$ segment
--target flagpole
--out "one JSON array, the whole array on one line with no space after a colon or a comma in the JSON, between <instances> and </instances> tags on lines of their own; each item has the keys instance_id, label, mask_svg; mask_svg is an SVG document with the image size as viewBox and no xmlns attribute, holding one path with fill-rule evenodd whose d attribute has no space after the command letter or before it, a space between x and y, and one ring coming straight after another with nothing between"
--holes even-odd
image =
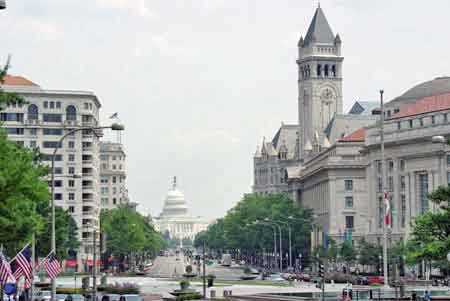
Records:
<instances>
[{"instance_id":1,"label":"flagpole","mask_svg":"<svg viewBox=\"0 0 450 301\"><path fill-rule=\"evenodd\" d=\"M0 284L0 294L2 297L3 300L4 293L3 284ZM3 249L4 251L3 245L2 243L0 246L0 253L3 254ZM6 258L5 259L6 261Z\"/></svg>"},{"instance_id":2,"label":"flagpole","mask_svg":"<svg viewBox=\"0 0 450 301\"><path fill-rule=\"evenodd\" d=\"M385 181L386 175L386 168L384 152L384 106L383 95L384 91L380 90L381 115L380 116L381 121L380 124L380 141L381 155L382 173L381 177L382 181L381 181L383 197L383 203L387 202L386 197L386 185ZM388 226L386 221L387 219L386 217L388 213L386 204L384 204L383 241L383 268L384 288L389 288L388 275L388 266L387 245L387 236Z\"/></svg>"},{"instance_id":3,"label":"flagpole","mask_svg":"<svg viewBox=\"0 0 450 301\"><path fill-rule=\"evenodd\" d=\"M16 259L17 255L21 253L22 251L30 245L30 243L26 244L10 261L9 262L11 265L12 261L14 261Z\"/></svg>"},{"instance_id":4,"label":"flagpole","mask_svg":"<svg viewBox=\"0 0 450 301\"><path fill-rule=\"evenodd\" d=\"M30 296L29 300L33 300L34 286L35 267L35 261L36 263L35 254L35 234L33 231L32 238L32 273L32 277L30 285Z\"/></svg>"}]
</instances>

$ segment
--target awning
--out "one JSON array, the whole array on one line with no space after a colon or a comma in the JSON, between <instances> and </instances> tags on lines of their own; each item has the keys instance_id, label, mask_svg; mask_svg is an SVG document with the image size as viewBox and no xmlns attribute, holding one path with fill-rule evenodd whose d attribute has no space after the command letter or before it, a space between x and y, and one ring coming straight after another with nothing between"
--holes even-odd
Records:
<instances>
[{"instance_id":1,"label":"awning","mask_svg":"<svg viewBox=\"0 0 450 301\"><path fill-rule=\"evenodd\" d=\"M75 260L66 260L65 265L67 267L76 267L77 265L77 261Z\"/></svg>"}]
</instances>

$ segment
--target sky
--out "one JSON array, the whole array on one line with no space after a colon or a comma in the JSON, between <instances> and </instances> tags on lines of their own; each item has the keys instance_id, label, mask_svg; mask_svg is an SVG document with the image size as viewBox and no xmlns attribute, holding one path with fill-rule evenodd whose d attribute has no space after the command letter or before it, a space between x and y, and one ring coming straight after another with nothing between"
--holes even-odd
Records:
<instances>
[{"instance_id":1,"label":"sky","mask_svg":"<svg viewBox=\"0 0 450 301\"><path fill-rule=\"evenodd\" d=\"M7 0L8 9L0 11L0 61L6 61L7 54L13 54L11 74L24 76L47 89L60 89L94 91L102 104L102 124L109 124L108 116L117 111L126 128L122 138L127 154L128 173L127 184L132 201L139 203L139 210L145 214L159 215L173 176L177 176L180 189L184 192L193 214L214 218L222 216L250 190L253 179L252 156L264 136L271 138L282 123L297 123L297 41L306 31L319 2L311 0L66 0ZM378 100L378 90L384 89L386 99L392 99L416 84L440 76L450 75L450 17L450 1L393 0L321 0L320 4L334 32L341 35L344 58L343 71L344 109L348 109L355 100Z\"/></svg>"}]
</instances>

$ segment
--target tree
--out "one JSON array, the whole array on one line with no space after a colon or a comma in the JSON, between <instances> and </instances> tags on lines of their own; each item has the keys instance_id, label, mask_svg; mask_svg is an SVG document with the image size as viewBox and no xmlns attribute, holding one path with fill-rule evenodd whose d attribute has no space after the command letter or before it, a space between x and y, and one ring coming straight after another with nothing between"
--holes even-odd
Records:
<instances>
[{"instance_id":1,"label":"tree","mask_svg":"<svg viewBox=\"0 0 450 301\"><path fill-rule=\"evenodd\" d=\"M446 261L446 256L450 247L450 209L449 205L450 199L450 186L441 186L428 195L429 200L441 209L435 212L429 211L415 218L412 223L412 229L410 238L407 244L407 262L410 264L417 264L423 260L429 262L433 261L439 264L440 262L442 268L448 268L448 264Z\"/></svg>"},{"instance_id":2,"label":"tree","mask_svg":"<svg viewBox=\"0 0 450 301\"><path fill-rule=\"evenodd\" d=\"M346 265L347 269L347 272L351 271L350 270L350 265L355 261L357 253L352 243L352 242L347 240L342 243L340 250L340 256Z\"/></svg>"},{"instance_id":3,"label":"tree","mask_svg":"<svg viewBox=\"0 0 450 301\"><path fill-rule=\"evenodd\" d=\"M364 272L366 266L374 266L378 265L379 261L379 257L382 253L382 251L381 246L376 245L371 243L367 241L364 238L359 241L358 246L359 256L358 263L362 265L363 266L363 270Z\"/></svg>"}]
</instances>

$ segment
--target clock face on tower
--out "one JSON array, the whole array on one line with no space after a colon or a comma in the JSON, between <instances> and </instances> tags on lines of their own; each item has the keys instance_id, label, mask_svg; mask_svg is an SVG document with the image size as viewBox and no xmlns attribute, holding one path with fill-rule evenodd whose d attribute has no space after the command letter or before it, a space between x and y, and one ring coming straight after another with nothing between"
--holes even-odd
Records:
<instances>
[{"instance_id":1,"label":"clock face on tower","mask_svg":"<svg viewBox=\"0 0 450 301\"><path fill-rule=\"evenodd\" d=\"M328 105L329 104L333 101L334 97L334 95L331 89L327 88L326 88L322 90L320 94L320 98L323 103Z\"/></svg>"},{"instance_id":2,"label":"clock face on tower","mask_svg":"<svg viewBox=\"0 0 450 301\"><path fill-rule=\"evenodd\" d=\"M326 88L322 89L319 95L320 95L321 105L320 111L321 119L321 126L323 130L326 126L327 126L333 115L335 111L334 105L335 101L335 96L333 91L329 88Z\"/></svg>"}]
</instances>

